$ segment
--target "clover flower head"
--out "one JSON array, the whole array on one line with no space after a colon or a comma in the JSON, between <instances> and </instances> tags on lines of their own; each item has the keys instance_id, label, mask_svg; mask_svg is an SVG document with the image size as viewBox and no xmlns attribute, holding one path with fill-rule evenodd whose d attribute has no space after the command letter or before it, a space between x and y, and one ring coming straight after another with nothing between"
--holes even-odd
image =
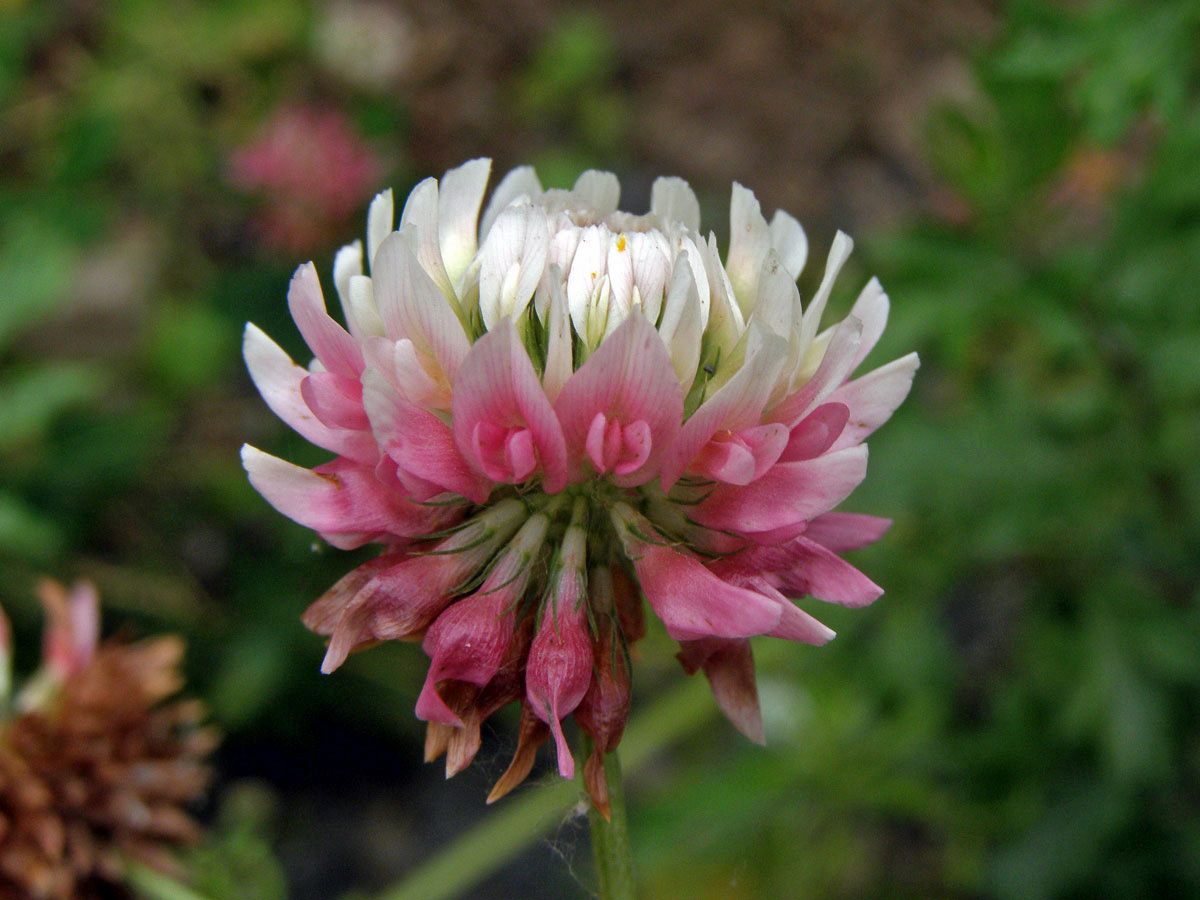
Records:
<instances>
[{"instance_id":1,"label":"clover flower head","mask_svg":"<svg viewBox=\"0 0 1200 900\"><path fill-rule=\"evenodd\" d=\"M390 190L370 205L366 236L338 252L332 272L346 327L329 315L314 266L300 266L289 289L289 310L316 359L298 366L255 325L247 325L244 349L249 371L266 402L289 426L336 457L309 471L247 446L242 454L251 482L276 509L343 548L382 543L383 554L349 573L308 609L303 621L329 640L323 670L334 671L351 652L386 639L419 640L432 662L415 710L428 724L426 757L446 756L450 775L468 764L479 744L479 722L508 702L523 704L519 747L492 800L525 777L538 744L554 736L560 773L571 778L575 764L561 728L568 715L595 741L585 774L596 806L605 809L601 760L620 740L631 698L629 647L644 632L643 597L681 648L679 657L688 673L704 669L721 710L752 740L764 740L748 638L757 634L822 645L834 634L788 598L804 595L853 607L873 602L883 591L838 555L878 539L888 520L833 511L866 476L867 438L907 395L918 362L915 353L850 379L883 331L890 304L877 280L870 281L844 320L822 331L819 321L853 242L837 234L816 293L803 303L796 282L809 251L802 226L781 210L768 223L750 190L733 185L729 248L722 259L714 234L701 234L698 199L681 178L657 179L646 215L618 211L619 180L610 173L586 171L571 190L543 190L531 167L508 172L482 206L491 162L476 159L413 188L397 220Z\"/></svg>"}]
</instances>

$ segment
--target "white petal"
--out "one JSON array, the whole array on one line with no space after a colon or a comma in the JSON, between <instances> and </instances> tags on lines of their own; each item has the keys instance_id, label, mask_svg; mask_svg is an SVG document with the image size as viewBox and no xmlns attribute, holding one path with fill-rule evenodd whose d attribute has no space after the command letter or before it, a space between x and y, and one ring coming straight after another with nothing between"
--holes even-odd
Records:
<instances>
[{"instance_id":1,"label":"white petal","mask_svg":"<svg viewBox=\"0 0 1200 900\"><path fill-rule=\"evenodd\" d=\"M480 252L479 307L484 324L489 330L504 316L519 316L528 304L542 278L546 263L549 235L545 214L540 208L519 204L504 209L490 231Z\"/></svg>"},{"instance_id":2,"label":"white petal","mask_svg":"<svg viewBox=\"0 0 1200 900\"><path fill-rule=\"evenodd\" d=\"M349 282L352 276L363 274L363 249L361 241L356 241L339 249L334 259L333 268L334 283L348 328L355 337L360 337L350 309Z\"/></svg>"},{"instance_id":3,"label":"white petal","mask_svg":"<svg viewBox=\"0 0 1200 900\"><path fill-rule=\"evenodd\" d=\"M849 314L860 319L864 325L859 352L851 371L857 367L879 340L886 326L890 305L888 297L877 278L873 277L862 291Z\"/></svg>"},{"instance_id":4,"label":"white petal","mask_svg":"<svg viewBox=\"0 0 1200 900\"><path fill-rule=\"evenodd\" d=\"M637 289L644 312L651 322L657 322L663 303L667 279L671 268L671 247L665 236L656 230L651 232L635 233L626 236L631 243L630 251L634 284Z\"/></svg>"},{"instance_id":5,"label":"white petal","mask_svg":"<svg viewBox=\"0 0 1200 900\"><path fill-rule=\"evenodd\" d=\"M631 242L629 236L622 233L616 236L609 244L606 265L610 286L610 299L605 331L605 336L610 335L627 316L632 306L634 280Z\"/></svg>"},{"instance_id":6,"label":"white petal","mask_svg":"<svg viewBox=\"0 0 1200 900\"><path fill-rule=\"evenodd\" d=\"M751 321L756 322L783 338L789 338L795 325L799 324L801 313L800 295L794 278L786 269L775 251L771 250L767 254L759 280L758 297Z\"/></svg>"},{"instance_id":7,"label":"white petal","mask_svg":"<svg viewBox=\"0 0 1200 900\"><path fill-rule=\"evenodd\" d=\"M808 251L808 241L803 228L799 222L783 210L777 210L770 223L769 230L771 245L778 254L785 268L795 282L803 269L806 262Z\"/></svg>"},{"instance_id":8,"label":"white petal","mask_svg":"<svg viewBox=\"0 0 1200 900\"><path fill-rule=\"evenodd\" d=\"M491 159L482 158L473 160L446 172L441 181L439 191L438 220L440 249L447 276L452 284L456 285L477 250L478 219L484 191L491 171Z\"/></svg>"},{"instance_id":9,"label":"white petal","mask_svg":"<svg viewBox=\"0 0 1200 900\"><path fill-rule=\"evenodd\" d=\"M360 340L368 336L382 336L385 332L374 297L373 284L371 278L361 275L354 275L349 279L346 307L347 317Z\"/></svg>"},{"instance_id":10,"label":"white petal","mask_svg":"<svg viewBox=\"0 0 1200 900\"><path fill-rule=\"evenodd\" d=\"M598 226L589 226L583 230L568 275L566 286L566 294L572 322L578 335L587 336L592 302L598 293L599 283L604 276L608 246L612 234Z\"/></svg>"},{"instance_id":11,"label":"white petal","mask_svg":"<svg viewBox=\"0 0 1200 900\"><path fill-rule=\"evenodd\" d=\"M528 165L514 169L507 173L495 188L481 219L479 234L479 244L483 243L500 212L512 203L523 196L535 201L542 193L542 188L534 169Z\"/></svg>"},{"instance_id":12,"label":"white petal","mask_svg":"<svg viewBox=\"0 0 1200 900\"><path fill-rule=\"evenodd\" d=\"M547 296L545 304L548 309L548 329L546 362L542 382L548 400L553 404L573 371L573 342L570 317L563 285L562 272L555 265L548 268L539 290Z\"/></svg>"},{"instance_id":13,"label":"white petal","mask_svg":"<svg viewBox=\"0 0 1200 900\"><path fill-rule=\"evenodd\" d=\"M437 363L448 384L453 384L457 369L470 346L461 323L413 253L411 231L405 229L390 236L381 246L376 259L376 276L373 280L373 287L380 316L388 336L394 339L409 338L419 350Z\"/></svg>"},{"instance_id":14,"label":"white petal","mask_svg":"<svg viewBox=\"0 0 1200 900\"><path fill-rule=\"evenodd\" d=\"M333 277L336 289L343 302L344 307L349 279L352 275L363 275L363 250L362 241L356 240L354 242L339 249L335 256L333 266Z\"/></svg>"},{"instance_id":15,"label":"white petal","mask_svg":"<svg viewBox=\"0 0 1200 900\"><path fill-rule=\"evenodd\" d=\"M438 235L438 218L439 194L437 181L432 178L426 178L418 184L408 196L400 220L400 229L409 229L415 237L413 243L417 260L425 271L446 297L457 306L457 299L446 273L442 258Z\"/></svg>"},{"instance_id":16,"label":"white petal","mask_svg":"<svg viewBox=\"0 0 1200 900\"><path fill-rule=\"evenodd\" d=\"M918 355L914 352L891 362L841 386L829 396L830 401L844 402L850 407L851 417L845 429L831 449L836 450L859 443L887 420L908 394L919 363Z\"/></svg>"},{"instance_id":17,"label":"white petal","mask_svg":"<svg viewBox=\"0 0 1200 900\"><path fill-rule=\"evenodd\" d=\"M611 214L617 210L620 197L620 185L617 177L614 173L595 170L587 170L578 177L572 191L577 201L603 215Z\"/></svg>"},{"instance_id":18,"label":"white petal","mask_svg":"<svg viewBox=\"0 0 1200 900\"><path fill-rule=\"evenodd\" d=\"M745 323L740 308L734 299L731 285L720 260L715 237L711 232L707 243L698 251L707 274L706 280L710 289L710 305L707 311L707 331L713 336L717 346L727 353L737 343L745 329Z\"/></svg>"},{"instance_id":19,"label":"white petal","mask_svg":"<svg viewBox=\"0 0 1200 900\"><path fill-rule=\"evenodd\" d=\"M818 290L803 315L800 339L802 355L807 352L807 348L812 339L816 335L819 322L837 276L853 249L853 241L849 236L839 230L836 235L830 249L823 278Z\"/></svg>"},{"instance_id":20,"label":"white petal","mask_svg":"<svg viewBox=\"0 0 1200 900\"><path fill-rule=\"evenodd\" d=\"M738 304L747 318L753 308L758 278L766 253L771 245L769 228L761 212L760 204L750 190L735 182L732 191L730 214L730 244L725 267Z\"/></svg>"},{"instance_id":21,"label":"white petal","mask_svg":"<svg viewBox=\"0 0 1200 900\"><path fill-rule=\"evenodd\" d=\"M367 260L369 267L373 267L374 257L384 239L393 231L394 215L394 205L392 189L388 188L376 196L371 203L368 211L367 240L368 255Z\"/></svg>"},{"instance_id":22,"label":"white petal","mask_svg":"<svg viewBox=\"0 0 1200 900\"><path fill-rule=\"evenodd\" d=\"M580 238L580 230L572 227L557 229L551 238L547 254L546 265L548 271L551 266L555 266L560 270L560 274L570 272L574 257ZM537 292L534 299L535 307L540 320L545 323L549 300L549 294L545 292Z\"/></svg>"},{"instance_id":23,"label":"white petal","mask_svg":"<svg viewBox=\"0 0 1200 900\"><path fill-rule=\"evenodd\" d=\"M692 267L686 253L676 260L670 286L667 292L659 332L666 346L682 390L686 396L694 380L700 357L701 343L704 327L701 320L699 299Z\"/></svg>"},{"instance_id":24,"label":"white petal","mask_svg":"<svg viewBox=\"0 0 1200 900\"><path fill-rule=\"evenodd\" d=\"M698 231L700 223L700 207L695 194L686 181L678 177L658 177L652 185L651 196L651 212L667 223L680 223L691 231Z\"/></svg>"}]
</instances>

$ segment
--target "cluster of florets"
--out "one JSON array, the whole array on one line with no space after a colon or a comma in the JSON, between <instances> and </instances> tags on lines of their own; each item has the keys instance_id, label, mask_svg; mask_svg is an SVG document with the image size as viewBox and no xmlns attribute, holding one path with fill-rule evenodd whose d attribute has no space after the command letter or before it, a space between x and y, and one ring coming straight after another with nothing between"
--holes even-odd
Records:
<instances>
[{"instance_id":1,"label":"cluster of florets","mask_svg":"<svg viewBox=\"0 0 1200 900\"><path fill-rule=\"evenodd\" d=\"M501 181L479 217L491 163L477 159L413 189L396 226L391 192L378 195L369 210L366 248L358 241L337 253L333 275L346 326L329 316L313 265L300 267L288 292L292 316L316 358L307 368L297 365L257 327L247 326L244 356L266 403L292 428L337 457L309 471L246 446L242 457L253 485L279 510L343 549L379 542L384 554L349 573L306 612L304 622L330 640L323 670L335 670L351 652L386 639L420 640L432 663L415 712L428 723L427 756L447 755L451 774L469 763L479 744L479 722L509 701L523 703L520 746L492 797L511 789L529 771L536 746L553 734L562 775L575 771L561 723L570 714L594 743L586 774L596 804L605 807L601 760L620 740L630 702L629 646L643 633L642 597L678 642L687 671L705 670L720 708L752 740L764 739L748 638L759 634L820 645L834 634L788 598L802 595L858 607L883 591L838 555L879 538L887 520L832 511L866 476L866 437L889 417L908 392L918 362L914 353L850 381L884 329L889 300L873 279L843 321L821 332L818 323L852 242L837 234L817 293L803 305L795 282L808 256L804 230L783 211L767 222L750 190L733 186L730 245L723 261L714 235L701 236L697 198L683 180L656 180L647 215L618 212L619 183L611 173L585 172L571 191L543 190L531 168L514 169Z\"/></svg>"}]
</instances>

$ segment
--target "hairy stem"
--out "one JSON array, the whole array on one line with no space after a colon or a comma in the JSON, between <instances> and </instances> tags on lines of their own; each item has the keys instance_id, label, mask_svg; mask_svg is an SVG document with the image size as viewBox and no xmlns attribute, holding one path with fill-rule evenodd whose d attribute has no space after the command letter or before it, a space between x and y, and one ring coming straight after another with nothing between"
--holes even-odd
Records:
<instances>
[{"instance_id":1,"label":"hairy stem","mask_svg":"<svg viewBox=\"0 0 1200 900\"><path fill-rule=\"evenodd\" d=\"M608 792L611 818L607 819L595 808L589 809L589 817L594 865L596 873L599 900L634 900L636 894L620 764L617 753L605 754L603 770Z\"/></svg>"}]
</instances>

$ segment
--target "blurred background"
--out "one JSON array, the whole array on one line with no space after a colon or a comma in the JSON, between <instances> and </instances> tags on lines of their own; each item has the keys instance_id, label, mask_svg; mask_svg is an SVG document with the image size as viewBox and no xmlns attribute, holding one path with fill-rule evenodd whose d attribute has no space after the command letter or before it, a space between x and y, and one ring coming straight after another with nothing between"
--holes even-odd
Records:
<instances>
[{"instance_id":1,"label":"blurred background","mask_svg":"<svg viewBox=\"0 0 1200 900\"><path fill-rule=\"evenodd\" d=\"M838 227L859 241L834 307L842 311L875 273L893 298L892 320L874 361L918 349L923 361L912 397L872 442L871 471L844 508L895 518L887 539L852 560L888 589L869 611L820 610L840 635L827 649L757 644L768 748L749 746L718 716L704 684L685 681L662 631L650 633L636 669L628 759L630 809L644 896L656 899L1200 897L1200 1L1043 2L1042 0L555 3L533 0L0 0L0 602L15 620L18 670L35 665L40 616L31 585L38 574L93 578L106 601L106 633L180 632L188 638L190 687L227 734L205 814L213 834L187 860L195 886L210 899L588 897L588 834L543 760L531 783L492 810L482 803L515 746L515 716L500 715L488 727L477 764L447 784L438 765L422 766L423 729L411 712L427 660L412 644L358 654L334 677L318 674L323 645L298 623L304 607L369 551L345 555L274 513L245 482L236 451L245 440L307 466L323 456L276 421L254 392L240 360L240 332L253 319L295 356L308 358L284 306L287 278L311 258L329 279L333 251L360 234L374 193L489 154L497 172L532 162L547 185L566 186L586 167L617 172L623 209L646 207L652 178L683 175L698 190L707 225L726 236L731 180L754 190L767 212L783 207L806 224L815 261ZM801 277L806 298L820 277L819 263ZM485 832L490 816L504 819L503 842Z\"/></svg>"}]
</instances>

